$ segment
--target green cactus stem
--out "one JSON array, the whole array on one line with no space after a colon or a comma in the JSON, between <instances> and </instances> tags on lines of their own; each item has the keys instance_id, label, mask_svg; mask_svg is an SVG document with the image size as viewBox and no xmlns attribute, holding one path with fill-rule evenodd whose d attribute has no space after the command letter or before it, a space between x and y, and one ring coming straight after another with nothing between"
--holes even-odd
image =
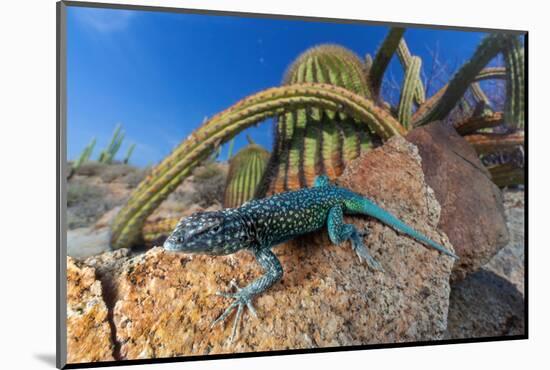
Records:
<instances>
[{"instance_id":1,"label":"green cactus stem","mask_svg":"<svg viewBox=\"0 0 550 370\"><path fill-rule=\"evenodd\" d=\"M351 117L367 126L383 139L396 135L404 135L404 129L388 112L378 107L371 101L346 89L336 86L324 84L300 84L267 89L244 99L233 106L214 116L196 130L176 148L173 152L154 168L149 176L140 183L127 202L117 215L112 225L111 244L113 248L131 247L139 238L144 221L173 190L190 174L191 170L199 164L213 152L217 146L229 140L241 131L270 117L278 116L307 107L336 111L342 110Z\"/></svg>"},{"instance_id":2,"label":"green cactus stem","mask_svg":"<svg viewBox=\"0 0 550 370\"><path fill-rule=\"evenodd\" d=\"M124 164L128 164L131 156L132 155L135 148L136 144L132 144L128 149L126 155L123 160L123 162Z\"/></svg>"},{"instance_id":3,"label":"green cactus stem","mask_svg":"<svg viewBox=\"0 0 550 370\"><path fill-rule=\"evenodd\" d=\"M397 51L397 55L399 59L400 63L405 71L408 70L412 61L412 56L406 43L406 42L403 36L398 44ZM424 86L420 77L420 72L414 83L415 86L414 101L418 106L424 103L425 99L425 93Z\"/></svg>"},{"instance_id":4,"label":"green cactus stem","mask_svg":"<svg viewBox=\"0 0 550 370\"><path fill-rule=\"evenodd\" d=\"M379 97L384 74L389 64L391 59L395 52L405 31L405 28L397 27L393 27L389 31L377 52L373 61L368 78L372 95L375 97Z\"/></svg>"},{"instance_id":5,"label":"green cactus stem","mask_svg":"<svg viewBox=\"0 0 550 370\"><path fill-rule=\"evenodd\" d=\"M515 129L524 127L524 87L525 83L524 74L524 60L523 49L518 37L514 37L509 41L509 45L504 53L507 73L506 76L506 91L505 114L504 118L505 124L508 128Z\"/></svg>"},{"instance_id":6,"label":"green cactus stem","mask_svg":"<svg viewBox=\"0 0 550 370\"><path fill-rule=\"evenodd\" d=\"M411 58L405 73L398 109L398 121L407 129L409 129L411 125L411 119L413 108L413 98L417 93L417 89L421 64L421 59L415 56Z\"/></svg>"},{"instance_id":7,"label":"green cactus stem","mask_svg":"<svg viewBox=\"0 0 550 370\"><path fill-rule=\"evenodd\" d=\"M237 153L231 160L225 187L224 202L224 207L230 208L234 208L253 198L256 191L257 186L260 181L267 164L270 154L265 148L252 142Z\"/></svg>"},{"instance_id":8,"label":"green cactus stem","mask_svg":"<svg viewBox=\"0 0 550 370\"><path fill-rule=\"evenodd\" d=\"M109 164L113 161L116 154L120 148L122 144L124 137L124 133L121 129L121 125L119 123L115 129L108 145L100 154L98 161L102 163Z\"/></svg>"},{"instance_id":9,"label":"green cactus stem","mask_svg":"<svg viewBox=\"0 0 550 370\"><path fill-rule=\"evenodd\" d=\"M82 165L83 164L87 162L91 156L92 153L96 143L96 139L94 136L90 142L83 150L78 158L73 164L69 173L68 178L69 179L75 174Z\"/></svg>"}]
</instances>

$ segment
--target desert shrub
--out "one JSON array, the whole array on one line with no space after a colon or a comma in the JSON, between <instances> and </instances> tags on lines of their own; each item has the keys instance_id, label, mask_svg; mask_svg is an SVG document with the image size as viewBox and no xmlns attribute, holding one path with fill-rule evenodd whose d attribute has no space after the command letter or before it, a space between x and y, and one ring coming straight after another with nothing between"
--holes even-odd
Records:
<instances>
[{"instance_id":1,"label":"desert shrub","mask_svg":"<svg viewBox=\"0 0 550 370\"><path fill-rule=\"evenodd\" d=\"M96 161L91 161L84 163L76 170L76 174L78 175L91 177L92 176L99 176L107 165Z\"/></svg>"},{"instance_id":2,"label":"desert shrub","mask_svg":"<svg viewBox=\"0 0 550 370\"><path fill-rule=\"evenodd\" d=\"M137 187L138 184L150 173L151 169L150 167L146 167L142 169L138 168L137 168L125 175L124 176L124 177L120 179L120 181L126 183L128 188L132 189L133 188Z\"/></svg>"},{"instance_id":3,"label":"desert shrub","mask_svg":"<svg viewBox=\"0 0 550 370\"><path fill-rule=\"evenodd\" d=\"M207 207L216 203L222 203L226 178L227 174L225 168L214 162L210 162L196 169L193 174L193 182L195 190L191 197L192 202L204 207Z\"/></svg>"}]
</instances>

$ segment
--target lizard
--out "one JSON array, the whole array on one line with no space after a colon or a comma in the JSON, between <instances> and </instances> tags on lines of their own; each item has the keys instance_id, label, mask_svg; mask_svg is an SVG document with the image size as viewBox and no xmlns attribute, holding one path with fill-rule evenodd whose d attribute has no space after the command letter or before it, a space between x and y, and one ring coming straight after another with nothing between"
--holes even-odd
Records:
<instances>
[{"instance_id":1,"label":"lizard","mask_svg":"<svg viewBox=\"0 0 550 370\"><path fill-rule=\"evenodd\" d=\"M343 214L357 214L370 216L444 254L457 259L456 255L406 224L390 213L377 205L370 199L345 188L332 184L325 174L316 178L312 187L276 194L266 198L250 200L237 208L228 208L218 211L199 212L181 219L164 243L163 248L168 251L214 255L229 255L241 250L247 250L252 253L265 273L242 289L232 280L229 286L236 292L225 292L217 291L217 295L234 300L219 317L212 322L211 327L223 321L236 309L230 342L234 340L245 306L255 318L257 314L252 302L253 298L263 293L283 277L283 269L280 262L271 249L275 246L305 234L327 227L329 238L333 244L339 245L348 239L361 262L366 259L367 265L375 270L384 271L380 263L373 258L363 243L362 238L368 234L368 230L360 231L352 224L344 223Z\"/></svg>"}]
</instances>

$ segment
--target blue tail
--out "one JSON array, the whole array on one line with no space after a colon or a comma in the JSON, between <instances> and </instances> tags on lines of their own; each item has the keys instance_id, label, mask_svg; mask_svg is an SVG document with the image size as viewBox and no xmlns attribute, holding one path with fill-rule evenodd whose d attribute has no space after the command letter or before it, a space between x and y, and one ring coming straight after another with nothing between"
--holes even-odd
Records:
<instances>
[{"instance_id":1,"label":"blue tail","mask_svg":"<svg viewBox=\"0 0 550 370\"><path fill-rule=\"evenodd\" d=\"M420 241L441 252L458 260L459 257L442 246L436 243L424 235L409 226L385 210L366 198L362 198L359 202L362 206L358 207L356 202L351 208L350 211L371 216L377 219L391 227L419 241Z\"/></svg>"}]
</instances>

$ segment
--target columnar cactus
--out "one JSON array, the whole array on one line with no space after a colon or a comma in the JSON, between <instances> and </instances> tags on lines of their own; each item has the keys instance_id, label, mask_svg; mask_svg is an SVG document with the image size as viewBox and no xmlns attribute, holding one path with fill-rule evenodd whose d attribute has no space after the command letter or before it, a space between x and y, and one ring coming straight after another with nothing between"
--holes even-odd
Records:
<instances>
[{"instance_id":1,"label":"columnar cactus","mask_svg":"<svg viewBox=\"0 0 550 370\"><path fill-rule=\"evenodd\" d=\"M253 198L255 194L257 186L265 170L270 154L267 150L249 140L249 144L238 152L230 161L229 170L225 188L224 201L224 207L230 208L234 208Z\"/></svg>"},{"instance_id":2,"label":"columnar cactus","mask_svg":"<svg viewBox=\"0 0 550 370\"><path fill-rule=\"evenodd\" d=\"M410 60L406 69L398 108L398 121L407 129L409 129L411 125L411 118L413 110L413 99L418 93L420 66L421 68L421 59L415 56L410 58Z\"/></svg>"},{"instance_id":3,"label":"columnar cactus","mask_svg":"<svg viewBox=\"0 0 550 370\"><path fill-rule=\"evenodd\" d=\"M100 154L98 161L102 163L111 164L116 154L120 148L122 144L124 137L124 132L120 130L122 125L118 124L115 129L112 136L111 140L108 145Z\"/></svg>"},{"instance_id":4,"label":"columnar cactus","mask_svg":"<svg viewBox=\"0 0 550 370\"><path fill-rule=\"evenodd\" d=\"M373 61L372 66L369 71L368 81L369 81L370 88L374 97L379 98L381 87L384 74L390 62L392 57L397 49L405 31L405 28L395 27L391 28L381 45L376 54Z\"/></svg>"},{"instance_id":5,"label":"columnar cactus","mask_svg":"<svg viewBox=\"0 0 550 370\"><path fill-rule=\"evenodd\" d=\"M524 88L525 84L524 79L524 60L523 49L517 37L514 37L509 40L509 45L504 52L506 67L506 80L507 86L506 91L505 124L510 128L524 128Z\"/></svg>"},{"instance_id":6,"label":"columnar cactus","mask_svg":"<svg viewBox=\"0 0 550 370\"><path fill-rule=\"evenodd\" d=\"M94 137L81 153L77 160L74 162L72 166L69 174L68 176L69 180L74 174L81 166L83 164L88 161L92 153L96 143L96 138Z\"/></svg>"},{"instance_id":7,"label":"columnar cactus","mask_svg":"<svg viewBox=\"0 0 550 370\"><path fill-rule=\"evenodd\" d=\"M404 70L407 71L409 68L413 60L413 56L411 54L404 38L402 37L398 45L396 52L400 62ZM424 104L425 98L425 93L424 86L420 77L420 73L419 72L414 83L415 92L414 95L414 102L418 105Z\"/></svg>"}]
</instances>

